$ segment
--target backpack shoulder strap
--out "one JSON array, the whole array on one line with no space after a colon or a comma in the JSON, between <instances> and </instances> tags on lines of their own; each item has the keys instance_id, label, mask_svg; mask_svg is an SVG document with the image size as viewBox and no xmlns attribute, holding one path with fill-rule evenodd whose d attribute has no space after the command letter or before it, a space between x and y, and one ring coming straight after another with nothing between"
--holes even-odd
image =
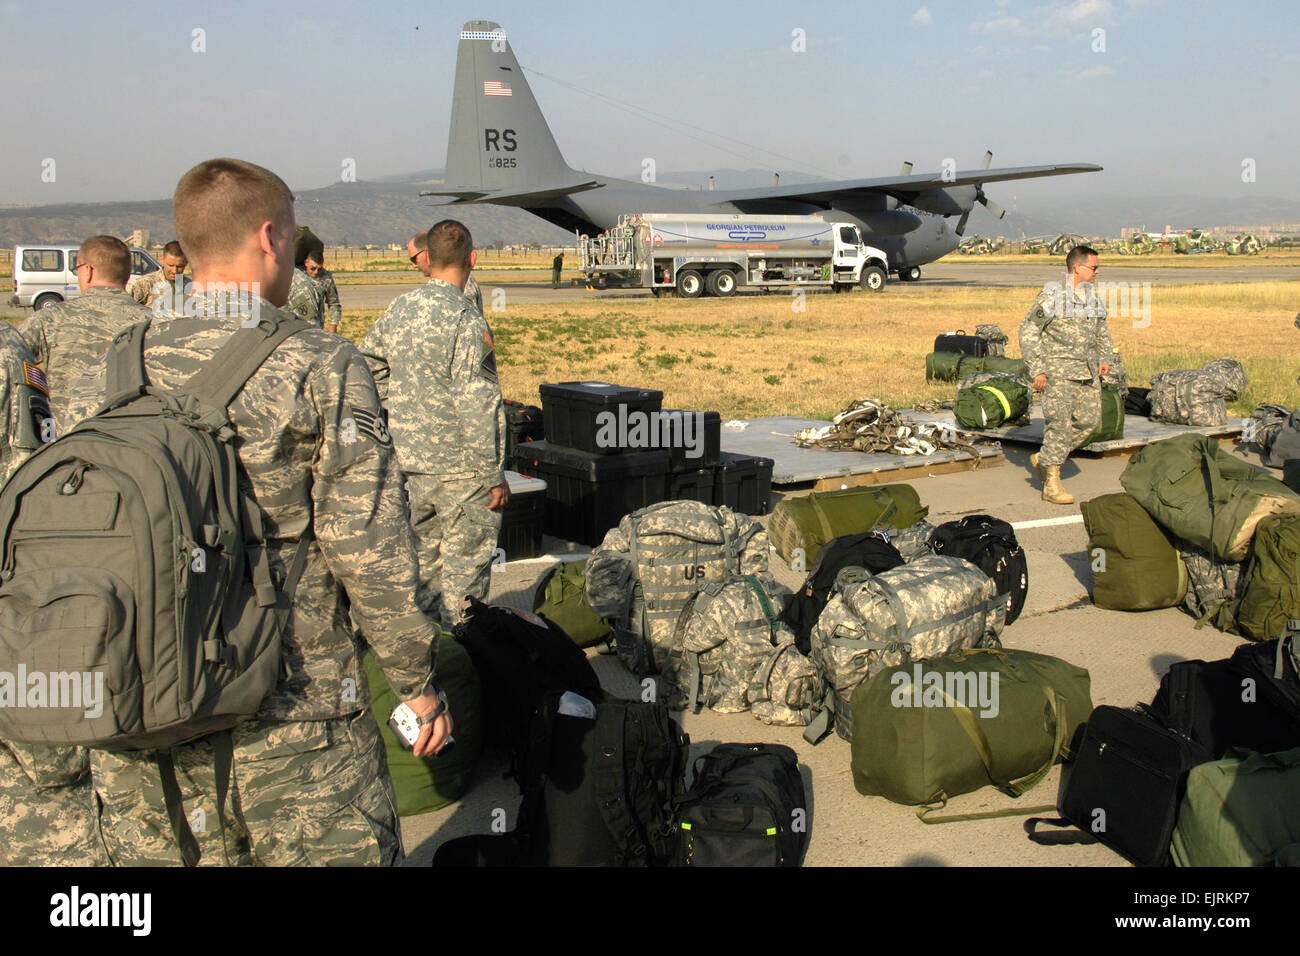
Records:
<instances>
[{"instance_id":1,"label":"backpack shoulder strap","mask_svg":"<svg viewBox=\"0 0 1300 956\"><path fill-rule=\"evenodd\" d=\"M105 395L108 400L141 394L147 383L143 361L144 337L151 322L147 321L131 326L121 331L113 338L107 351L106 387Z\"/></svg>"},{"instance_id":2,"label":"backpack shoulder strap","mask_svg":"<svg viewBox=\"0 0 1300 956\"><path fill-rule=\"evenodd\" d=\"M231 336L214 357L186 382L182 390L206 405L221 409L227 408L253 375L282 342L291 336L315 325L300 319L282 319L262 318L255 326L243 326Z\"/></svg>"}]
</instances>

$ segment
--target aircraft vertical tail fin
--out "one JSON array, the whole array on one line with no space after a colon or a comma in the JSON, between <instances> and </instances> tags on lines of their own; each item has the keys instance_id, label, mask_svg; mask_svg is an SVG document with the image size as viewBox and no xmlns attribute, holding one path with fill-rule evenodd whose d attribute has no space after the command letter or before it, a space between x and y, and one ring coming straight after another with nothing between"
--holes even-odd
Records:
<instances>
[{"instance_id":1,"label":"aircraft vertical tail fin","mask_svg":"<svg viewBox=\"0 0 1300 956\"><path fill-rule=\"evenodd\" d=\"M446 164L445 182L448 191L489 193L497 191L524 192L532 188L561 186L579 180L579 175L566 164L506 37L499 25L489 21L469 21L460 32Z\"/></svg>"}]
</instances>

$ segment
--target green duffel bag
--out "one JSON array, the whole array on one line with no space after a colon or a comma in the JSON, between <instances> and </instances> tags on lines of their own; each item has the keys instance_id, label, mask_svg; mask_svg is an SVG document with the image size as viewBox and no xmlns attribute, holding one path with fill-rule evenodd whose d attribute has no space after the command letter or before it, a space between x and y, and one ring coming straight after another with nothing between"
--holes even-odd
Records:
<instances>
[{"instance_id":1,"label":"green duffel bag","mask_svg":"<svg viewBox=\"0 0 1300 956\"><path fill-rule=\"evenodd\" d=\"M1286 633L1288 619L1300 618L1300 516L1285 515L1263 519L1257 527L1250 560L1246 568L1247 582L1237 612L1236 623L1242 634L1256 640L1270 640Z\"/></svg>"},{"instance_id":2,"label":"green duffel bag","mask_svg":"<svg viewBox=\"0 0 1300 956\"><path fill-rule=\"evenodd\" d=\"M435 758L418 758L400 745L387 722L398 701L381 670L374 651L366 647L362 660L370 690L371 708L384 740L389 769L396 791L398 813L403 816L415 815L443 808L458 800L469 789L484 743L484 712L479 680L469 654L445 631L440 638L436 666L437 679L447 694L453 723L454 747Z\"/></svg>"},{"instance_id":3,"label":"green duffel bag","mask_svg":"<svg viewBox=\"0 0 1300 956\"><path fill-rule=\"evenodd\" d=\"M978 357L970 355L963 355L960 361L957 374L957 380L959 381L971 375L986 371L987 356Z\"/></svg>"},{"instance_id":4,"label":"green duffel bag","mask_svg":"<svg viewBox=\"0 0 1300 956\"><path fill-rule=\"evenodd\" d=\"M1058 760L1071 758L1076 734L1092 711L1089 672L1059 659L1025 651L983 648L966 650L944 657L886 668L857 687L852 698L852 769L855 788L864 795L879 795L905 805L943 804L948 798L991 785L1015 798L1035 786Z\"/></svg>"},{"instance_id":5,"label":"green duffel bag","mask_svg":"<svg viewBox=\"0 0 1300 956\"><path fill-rule=\"evenodd\" d=\"M1171 607L1183 601L1189 585L1187 568L1175 544L1132 496L1121 492L1081 502L1080 507L1088 537L1088 559L1093 572L1092 603L1101 608L1126 611L1138 611Z\"/></svg>"},{"instance_id":6,"label":"green duffel bag","mask_svg":"<svg viewBox=\"0 0 1300 956\"><path fill-rule=\"evenodd\" d=\"M931 352L926 357L926 381L956 382L958 375L958 369L963 357L963 353L957 352Z\"/></svg>"},{"instance_id":7,"label":"green duffel bag","mask_svg":"<svg viewBox=\"0 0 1300 956\"><path fill-rule=\"evenodd\" d=\"M1245 561L1258 523L1273 514L1300 514L1300 496L1261 469L1221 451L1218 440L1205 435L1189 434L1151 443L1132 456L1119 482L1166 531L1206 551L1219 561Z\"/></svg>"},{"instance_id":8,"label":"green duffel bag","mask_svg":"<svg viewBox=\"0 0 1300 956\"><path fill-rule=\"evenodd\" d=\"M1123 437L1125 420L1124 400L1120 392L1119 387L1109 382L1103 382L1101 388L1101 398L1102 414L1100 423L1083 444L1085 446L1095 442L1116 440Z\"/></svg>"},{"instance_id":9,"label":"green duffel bag","mask_svg":"<svg viewBox=\"0 0 1300 956\"><path fill-rule=\"evenodd\" d=\"M1266 755L1233 747L1223 759L1201 764L1191 769L1170 845L1171 858L1176 866L1234 867L1275 865L1277 856L1300 841L1300 748Z\"/></svg>"},{"instance_id":10,"label":"green duffel bag","mask_svg":"<svg viewBox=\"0 0 1300 956\"><path fill-rule=\"evenodd\" d=\"M613 633L608 622L592 609L585 590L584 571L587 564L585 560L559 563L544 573L534 593L533 610L558 625L579 647L594 646L607 641Z\"/></svg>"},{"instance_id":11,"label":"green duffel bag","mask_svg":"<svg viewBox=\"0 0 1300 956\"><path fill-rule=\"evenodd\" d=\"M817 556L828 540L845 535L866 532L878 526L901 529L908 528L927 516L929 507L922 506L915 490L905 483L814 493L804 496L783 499L774 510L767 528L771 543L785 560L793 565L797 554L801 557L803 566L794 570L803 573L814 566Z\"/></svg>"},{"instance_id":12,"label":"green duffel bag","mask_svg":"<svg viewBox=\"0 0 1300 956\"><path fill-rule=\"evenodd\" d=\"M1023 359L989 355L982 358L982 371L1000 374L1010 377L1019 377L1028 379L1028 365Z\"/></svg>"},{"instance_id":13,"label":"green duffel bag","mask_svg":"<svg viewBox=\"0 0 1300 956\"><path fill-rule=\"evenodd\" d=\"M962 427L972 429L997 428L1006 425L1022 425L1028 423L1031 394L1023 381L1011 378L993 378L959 389L954 404L954 413L957 421Z\"/></svg>"}]
</instances>

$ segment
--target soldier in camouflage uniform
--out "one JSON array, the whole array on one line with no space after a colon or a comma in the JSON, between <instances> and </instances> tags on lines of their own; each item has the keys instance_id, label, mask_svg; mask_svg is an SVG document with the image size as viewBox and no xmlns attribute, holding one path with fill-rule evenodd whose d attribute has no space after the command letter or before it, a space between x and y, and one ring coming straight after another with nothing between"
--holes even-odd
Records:
<instances>
[{"instance_id":1,"label":"soldier in camouflage uniform","mask_svg":"<svg viewBox=\"0 0 1300 956\"><path fill-rule=\"evenodd\" d=\"M34 312L20 327L19 332L37 361L44 365L51 406L56 422L65 430L75 423L64 419L72 388L87 368L103 355L113 337L128 326L151 320L153 313L123 290L130 273L130 252L124 243L112 236L97 236L83 241L78 254L77 276L82 295Z\"/></svg>"},{"instance_id":2,"label":"soldier in camouflage uniform","mask_svg":"<svg viewBox=\"0 0 1300 956\"><path fill-rule=\"evenodd\" d=\"M6 836L0 842L0 865L103 865L108 863L97 833L97 811L89 774L88 752L83 748L56 748L0 741L0 828ZM4 415L6 441L0 449L0 482L6 481L12 473L47 438L53 438L43 374L23 339L11 325L0 322L0 411Z\"/></svg>"},{"instance_id":3,"label":"soldier in camouflage uniform","mask_svg":"<svg viewBox=\"0 0 1300 956\"><path fill-rule=\"evenodd\" d=\"M161 269L135 277L126 286L127 293L138 302L151 308L157 300L170 295L174 296L174 284L177 276L181 275L183 296L185 284L184 272L189 263L178 241L173 240L164 247L161 263Z\"/></svg>"},{"instance_id":4,"label":"soldier in camouflage uniform","mask_svg":"<svg viewBox=\"0 0 1300 956\"><path fill-rule=\"evenodd\" d=\"M395 692L424 722L413 754L426 757L440 750L453 728L431 680L431 655L441 631L415 604L418 564L393 450L366 362L348 341L310 328L291 337L272 354L229 406L241 464L263 514L271 563L280 578L306 532L315 531L282 642L286 674L252 720L233 730L233 772L223 831L218 825L211 737L170 749L182 788L183 809L208 864L251 863L266 865L400 862L403 855L393 789L377 726L367 710L368 696L353 621L365 634ZM264 317L291 318L281 307L290 287L295 229L291 193L279 177L247 162L222 158L201 163L181 178L174 200L174 220L195 265L196 286L212 281L247 283L262 292L252 303ZM154 754L93 750L91 764L107 852L117 864L178 864ZM196 318L156 317L145 342L145 372L154 386L177 389L213 356L240 324L214 292L184 309ZM71 406L71 419L89 414L104 398L107 362L103 359L81 379ZM213 208L237 210L218 222L204 212Z\"/></svg>"},{"instance_id":5,"label":"soldier in camouflage uniform","mask_svg":"<svg viewBox=\"0 0 1300 956\"><path fill-rule=\"evenodd\" d=\"M414 266L426 276L431 274L427 253L428 247L427 233L418 233L409 241L407 247L410 260ZM466 280L462 293L466 299L473 303L477 310L484 315L481 288L471 274Z\"/></svg>"},{"instance_id":6,"label":"soldier in camouflage uniform","mask_svg":"<svg viewBox=\"0 0 1300 956\"><path fill-rule=\"evenodd\" d=\"M321 289L302 268L294 268L288 298L284 308L288 311L320 328L324 328L325 302Z\"/></svg>"},{"instance_id":7,"label":"soldier in camouflage uniform","mask_svg":"<svg viewBox=\"0 0 1300 956\"><path fill-rule=\"evenodd\" d=\"M504 477L504 405L498 380L492 333L482 314L461 291L476 257L468 230L455 220L444 220L430 229L423 253L417 250L412 259L427 258L429 283L394 300L360 343L390 415L389 423L409 489L411 518L420 549L419 605L432 613L440 607L443 622L449 626L460 620L466 594L485 601L489 588L489 570L509 489Z\"/></svg>"},{"instance_id":8,"label":"soldier in camouflage uniform","mask_svg":"<svg viewBox=\"0 0 1300 956\"><path fill-rule=\"evenodd\" d=\"M323 253L313 250L304 258L303 269L316 286L322 297L324 312L324 327L326 331L337 333L341 320L341 307L337 287L332 273L323 266Z\"/></svg>"},{"instance_id":9,"label":"soldier in camouflage uniform","mask_svg":"<svg viewBox=\"0 0 1300 956\"><path fill-rule=\"evenodd\" d=\"M1068 253L1066 284L1049 283L1039 295L1021 325L1019 333L1022 357L1027 362L1035 390L1044 392L1042 402L1046 426L1041 452L1030 457L1043 482L1043 500L1059 504L1073 504L1074 498L1065 491L1060 482L1060 468L1072 450L1082 444L1101 421L1100 379L1110 372L1114 346L1108 329L1106 308L1096 293L1097 253L1081 244Z\"/></svg>"}]
</instances>

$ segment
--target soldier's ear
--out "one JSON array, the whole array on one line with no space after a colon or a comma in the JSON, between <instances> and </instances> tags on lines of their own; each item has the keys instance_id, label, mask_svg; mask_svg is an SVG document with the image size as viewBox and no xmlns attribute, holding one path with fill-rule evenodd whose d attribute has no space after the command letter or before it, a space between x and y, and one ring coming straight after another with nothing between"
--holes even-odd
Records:
<instances>
[{"instance_id":1,"label":"soldier's ear","mask_svg":"<svg viewBox=\"0 0 1300 956\"><path fill-rule=\"evenodd\" d=\"M477 251L472 249L470 253L469 260L469 264L471 271L476 267L477 255Z\"/></svg>"}]
</instances>

